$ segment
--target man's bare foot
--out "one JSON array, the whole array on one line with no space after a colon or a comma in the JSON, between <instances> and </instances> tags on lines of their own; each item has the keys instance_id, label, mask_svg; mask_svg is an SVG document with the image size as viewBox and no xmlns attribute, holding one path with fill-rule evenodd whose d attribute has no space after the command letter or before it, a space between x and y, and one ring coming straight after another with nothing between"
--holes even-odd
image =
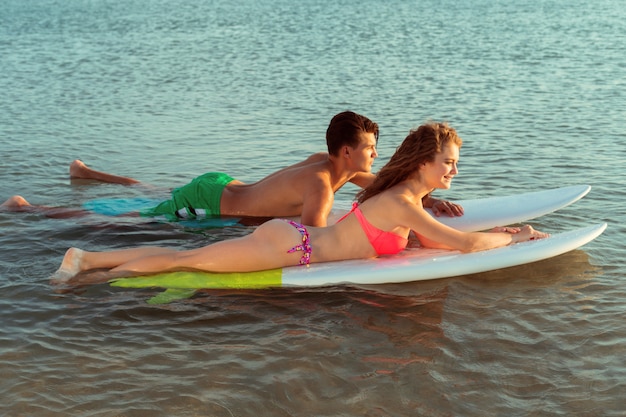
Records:
<instances>
[{"instance_id":1,"label":"man's bare foot","mask_svg":"<svg viewBox=\"0 0 626 417\"><path fill-rule=\"evenodd\" d=\"M18 211L26 209L24 208L32 207L30 203L21 196L16 195L11 197L1 204L0 207L2 207L12 211Z\"/></svg>"},{"instance_id":2,"label":"man's bare foot","mask_svg":"<svg viewBox=\"0 0 626 417\"><path fill-rule=\"evenodd\" d=\"M84 253L84 251L77 248L69 248L66 252L60 267L51 277L50 282L55 285L67 283L72 278L82 271L82 260Z\"/></svg>"},{"instance_id":3,"label":"man's bare foot","mask_svg":"<svg viewBox=\"0 0 626 417\"><path fill-rule=\"evenodd\" d=\"M140 183L139 181L129 177L121 176L95 170L89 167L79 159L75 159L70 165L69 170L70 177L76 179L88 179L100 181L108 183L127 185L132 185Z\"/></svg>"},{"instance_id":4,"label":"man's bare foot","mask_svg":"<svg viewBox=\"0 0 626 417\"><path fill-rule=\"evenodd\" d=\"M80 160L76 158L70 165L69 169L69 173L71 178L87 178L87 179L91 178L88 173L90 169Z\"/></svg>"},{"instance_id":5,"label":"man's bare foot","mask_svg":"<svg viewBox=\"0 0 626 417\"><path fill-rule=\"evenodd\" d=\"M18 212L37 213L42 213L51 218L62 218L81 217L90 213L85 210L43 206L39 205L33 206L21 196L15 195L0 205L0 211Z\"/></svg>"}]
</instances>

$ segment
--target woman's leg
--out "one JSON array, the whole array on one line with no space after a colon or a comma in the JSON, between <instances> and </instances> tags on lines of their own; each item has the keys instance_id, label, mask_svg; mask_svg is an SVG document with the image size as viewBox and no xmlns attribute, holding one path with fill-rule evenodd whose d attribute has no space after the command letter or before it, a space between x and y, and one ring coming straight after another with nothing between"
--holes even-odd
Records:
<instances>
[{"instance_id":1,"label":"woman's leg","mask_svg":"<svg viewBox=\"0 0 626 417\"><path fill-rule=\"evenodd\" d=\"M189 269L213 272L246 272L269 269L290 265L298 265L302 252L287 253L290 248L302 242L302 238L299 232L291 225L281 220L274 219L265 223L257 228L253 233L242 237L217 242L197 249L178 251L167 251L160 253L153 253L121 263L111 269L112 272L125 271L136 273L153 273Z\"/></svg>"},{"instance_id":2,"label":"woman's leg","mask_svg":"<svg viewBox=\"0 0 626 417\"><path fill-rule=\"evenodd\" d=\"M174 249L155 247L144 247L142 248L136 248L119 250L102 252L90 252L75 248L70 248L66 252L60 267L51 278L52 284L58 284L66 282L78 274L93 269L110 269L130 261L148 256L159 254L163 254L176 251Z\"/></svg>"},{"instance_id":3,"label":"woman's leg","mask_svg":"<svg viewBox=\"0 0 626 417\"><path fill-rule=\"evenodd\" d=\"M68 250L60 268L52 278L52 283L65 283L78 274L91 269L109 268L111 273L97 274L97 280L89 283L105 282L109 279L121 276L125 271L129 275L150 274L180 270L200 270L214 272L246 272L269 269L298 264L303 253L299 252L287 253L289 248L301 243L302 237L296 229L282 220L272 220L260 226L251 234L243 237L222 241L197 249L179 251L167 248L151 247L104 252L88 252L73 248Z\"/></svg>"}]
</instances>

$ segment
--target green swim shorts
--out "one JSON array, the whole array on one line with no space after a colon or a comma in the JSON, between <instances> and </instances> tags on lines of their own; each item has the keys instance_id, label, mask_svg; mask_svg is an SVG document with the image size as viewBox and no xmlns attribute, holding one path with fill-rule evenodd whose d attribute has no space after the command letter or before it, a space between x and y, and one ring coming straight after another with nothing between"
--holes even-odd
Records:
<instances>
[{"instance_id":1,"label":"green swim shorts","mask_svg":"<svg viewBox=\"0 0 626 417\"><path fill-rule=\"evenodd\" d=\"M215 172L211 172L202 175L194 179L188 184L182 187L174 189L171 195L171 199L163 202L152 208L139 211L140 215L147 217L164 216L169 220L189 219L220 216L220 204L223 191L226 185L235 179L224 173Z\"/></svg>"}]
</instances>

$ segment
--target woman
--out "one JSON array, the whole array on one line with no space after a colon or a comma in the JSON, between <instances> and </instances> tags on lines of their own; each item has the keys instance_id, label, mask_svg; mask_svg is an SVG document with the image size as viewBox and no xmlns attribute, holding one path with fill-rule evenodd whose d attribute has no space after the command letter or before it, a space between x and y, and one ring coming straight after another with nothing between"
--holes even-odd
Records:
<instances>
[{"instance_id":1,"label":"woman","mask_svg":"<svg viewBox=\"0 0 626 417\"><path fill-rule=\"evenodd\" d=\"M292 265L375 257L379 255L397 253L405 249L410 231L415 231L423 246L461 250L465 252L485 250L549 236L528 226L520 228L497 228L490 232L465 233L441 224L425 211L421 200L434 189L449 189L454 176L458 173L457 166L462 141L454 129L443 123L432 122L421 126L409 134L387 164L381 169L373 183L358 194L352 211L336 224L329 227L305 227L297 223L281 219L274 219L259 226L252 234L239 238L222 241L197 249L179 251L167 248L149 247L103 252L88 252L73 248L67 251L61 266L52 279L56 284L70 282L77 274L93 269L109 269L106 273L94 275L87 283L101 282L120 276L140 275L179 270L199 270L217 272L244 272L269 269Z\"/></svg>"}]
</instances>

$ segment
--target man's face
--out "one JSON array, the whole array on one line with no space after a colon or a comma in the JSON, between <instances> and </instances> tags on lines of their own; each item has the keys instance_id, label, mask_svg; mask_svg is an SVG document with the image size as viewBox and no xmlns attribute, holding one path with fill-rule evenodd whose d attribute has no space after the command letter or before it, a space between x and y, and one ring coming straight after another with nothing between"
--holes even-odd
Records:
<instances>
[{"instance_id":1,"label":"man's face","mask_svg":"<svg viewBox=\"0 0 626 417\"><path fill-rule=\"evenodd\" d=\"M353 163L355 171L366 172L370 172L375 158L378 157L376 149L377 140L374 133L363 133L360 134L359 146L358 144L356 148L350 148L351 159Z\"/></svg>"}]
</instances>

